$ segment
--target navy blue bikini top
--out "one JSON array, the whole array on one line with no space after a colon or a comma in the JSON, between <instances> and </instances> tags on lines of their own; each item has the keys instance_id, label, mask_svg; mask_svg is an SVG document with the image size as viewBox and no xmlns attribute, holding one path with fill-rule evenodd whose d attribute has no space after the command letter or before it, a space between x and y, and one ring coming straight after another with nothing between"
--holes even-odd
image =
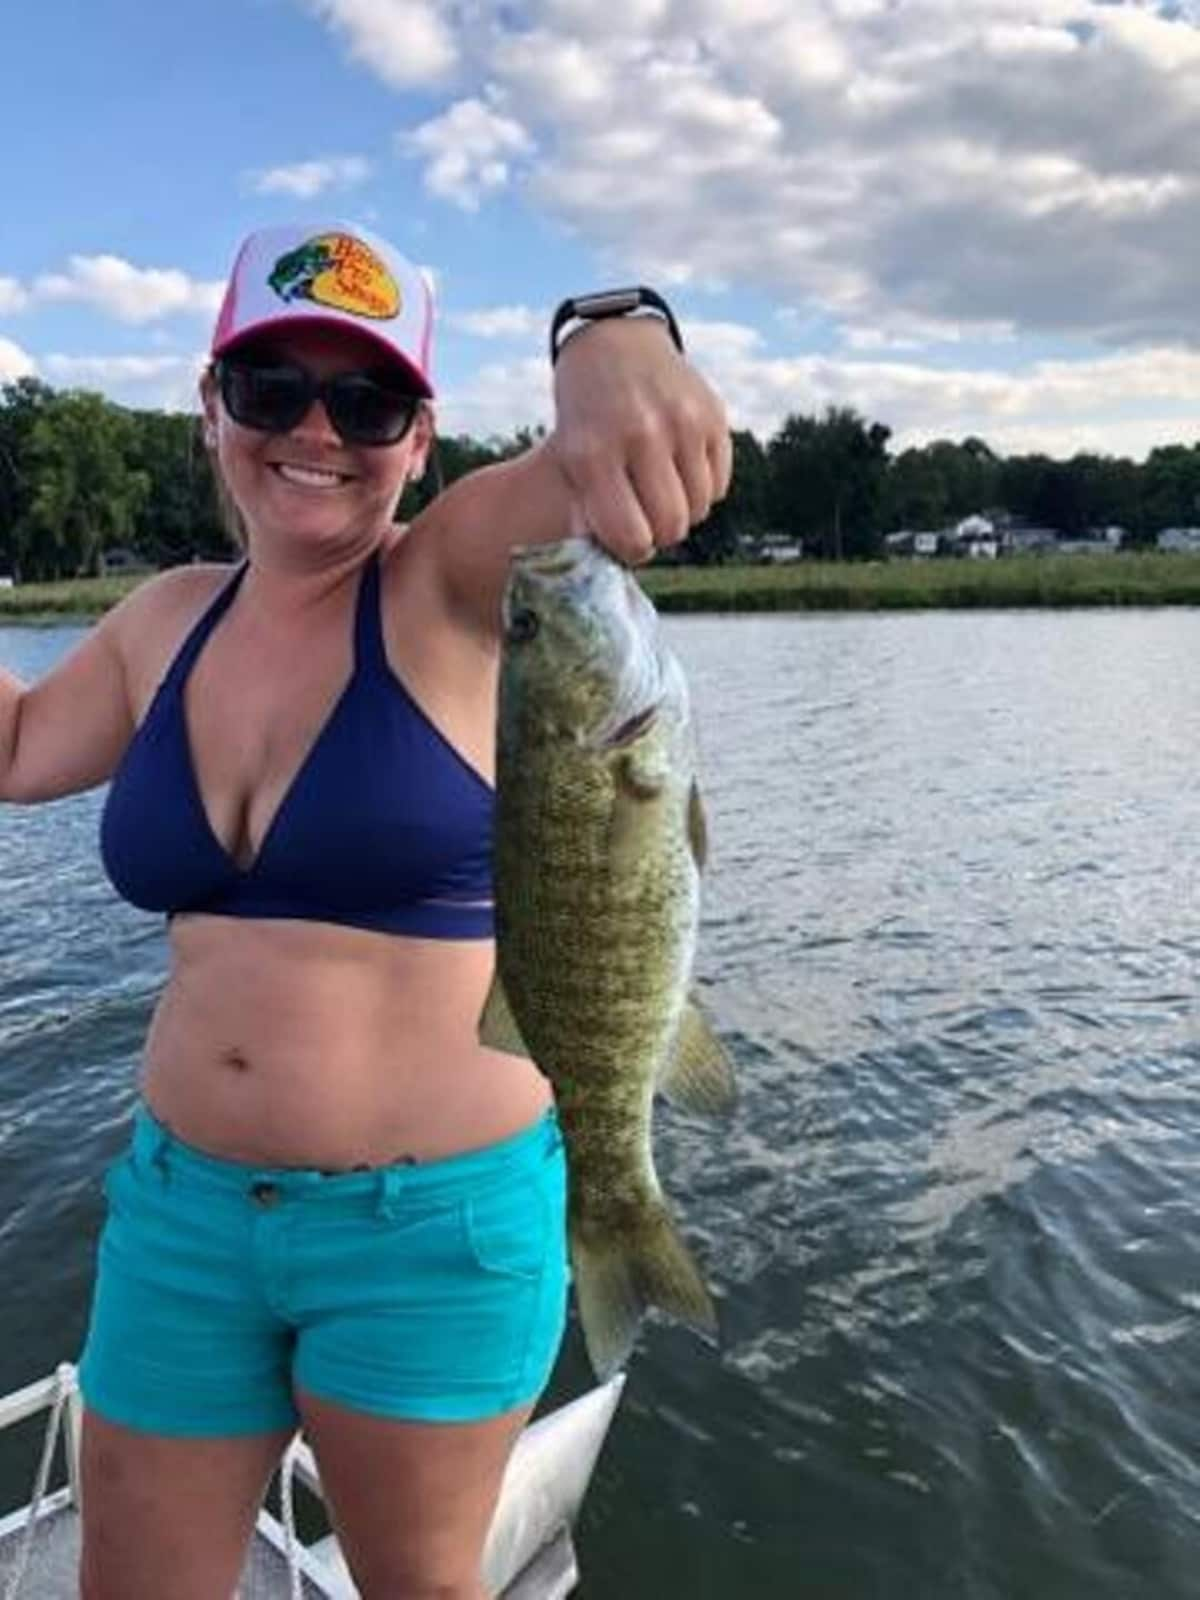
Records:
<instances>
[{"instance_id":1,"label":"navy blue bikini top","mask_svg":"<svg viewBox=\"0 0 1200 1600\"><path fill-rule=\"evenodd\" d=\"M360 580L355 623L354 673L279 806L252 866L241 869L215 836L204 809L189 748L182 695L188 674L246 574L245 562L219 591L178 652L113 776L101 819L101 852L105 869L119 894L143 910L329 922L424 938L487 938L493 933L492 866L493 790L435 727L393 672L386 657L380 615L380 576L377 556L366 564Z\"/></svg>"}]
</instances>

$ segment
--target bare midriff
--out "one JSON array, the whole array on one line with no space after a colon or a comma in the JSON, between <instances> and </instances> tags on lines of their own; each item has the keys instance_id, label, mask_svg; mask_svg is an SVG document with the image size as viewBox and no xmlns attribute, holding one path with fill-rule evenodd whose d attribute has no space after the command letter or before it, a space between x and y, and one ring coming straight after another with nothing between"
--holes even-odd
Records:
<instances>
[{"instance_id":1,"label":"bare midriff","mask_svg":"<svg viewBox=\"0 0 1200 1600\"><path fill-rule=\"evenodd\" d=\"M171 919L171 971L151 1024L144 1060L141 1089L150 1111L180 1139L212 1155L259 1165L345 1170L406 1160L429 1161L486 1146L528 1127L552 1103L548 1083L528 1060L480 1046L475 1031L494 969L492 942L418 939L314 922L246 919L190 914Z\"/></svg>"}]
</instances>

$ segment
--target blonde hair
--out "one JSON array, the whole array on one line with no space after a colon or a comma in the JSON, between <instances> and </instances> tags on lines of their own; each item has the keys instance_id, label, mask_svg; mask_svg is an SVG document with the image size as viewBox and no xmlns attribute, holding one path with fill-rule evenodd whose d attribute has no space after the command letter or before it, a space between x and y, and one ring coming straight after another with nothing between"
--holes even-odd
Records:
<instances>
[{"instance_id":1,"label":"blonde hair","mask_svg":"<svg viewBox=\"0 0 1200 1600\"><path fill-rule=\"evenodd\" d=\"M242 553L246 553L248 546L245 522L225 479L214 449L210 454L210 464L213 472L215 493L221 522L232 544Z\"/></svg>"},{"instance_id":2,"label":"blonde hair","mask_svg":"<svg viewBox=\"0 0 1200 1600\"><path fill-rule=\"evenodd\" d=\"M203 450L211 477L219 520L231 544L243 554L248 550L245 523L221 467L214 441L211 437L207 424L201 419L197 419Z\"/></svg>"}]
</instances>

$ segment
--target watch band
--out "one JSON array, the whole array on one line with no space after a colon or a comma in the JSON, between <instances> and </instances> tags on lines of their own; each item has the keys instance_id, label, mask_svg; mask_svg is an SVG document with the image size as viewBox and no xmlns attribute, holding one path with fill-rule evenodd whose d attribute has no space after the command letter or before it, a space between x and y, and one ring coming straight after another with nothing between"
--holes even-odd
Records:
<instances>
[{"instance_id":1,"label":"watch band","mask_svg":"<svg viewBox=\"0 0 1200 1600\"><path fill-rule=\"evenodd\" d=\"M626 316L643 309L651 311L665 321L670 335L678 350L682 353L684 346L677 322L667 302L652 288L637 286L577 296L564 300L555 311L550 330L550 353L552 365L556 362L565 340L559 337L571 322L597 321L618 316Z\"/></svg>"}]
</instances>

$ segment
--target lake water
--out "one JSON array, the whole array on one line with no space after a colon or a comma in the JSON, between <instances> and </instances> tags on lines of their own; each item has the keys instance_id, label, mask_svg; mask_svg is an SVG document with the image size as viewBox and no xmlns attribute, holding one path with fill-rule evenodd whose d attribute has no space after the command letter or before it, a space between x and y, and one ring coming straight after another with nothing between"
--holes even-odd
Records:
<instances>
[{"instance_id":1,"label":"lake water","mask_svg":"<svg viewBox=\"0 0 1200 1600\"><path fill-rule=\"evenodd\" d=\"M1200 1037L1197 1030L1200 618L1192 611L668 619L666 631L688 670L699 712L712 847L698 975L701 998L738 1062L742 1104L723 1125L662 1111L656 1137L661 1173L722 1301L721 1354L664 1322L648 1327L579 1532L585 1600L792 1596L828 1600L1181 1600L1200 1589ZM79 1353L101 1210L97 1177L124 1137L138 1052L166 961L161 924L118 903L99 872L95 843L99 794L0 816L0 1393ZM46 669L78 634L0 629L0 662L27 677ZM549 1398L574 1394L586 1380L580 1342L572 1329ZM26 1492L34 1460L18 1464L0 1450L0 1506Z\"/></svg>"}]
</instances>

